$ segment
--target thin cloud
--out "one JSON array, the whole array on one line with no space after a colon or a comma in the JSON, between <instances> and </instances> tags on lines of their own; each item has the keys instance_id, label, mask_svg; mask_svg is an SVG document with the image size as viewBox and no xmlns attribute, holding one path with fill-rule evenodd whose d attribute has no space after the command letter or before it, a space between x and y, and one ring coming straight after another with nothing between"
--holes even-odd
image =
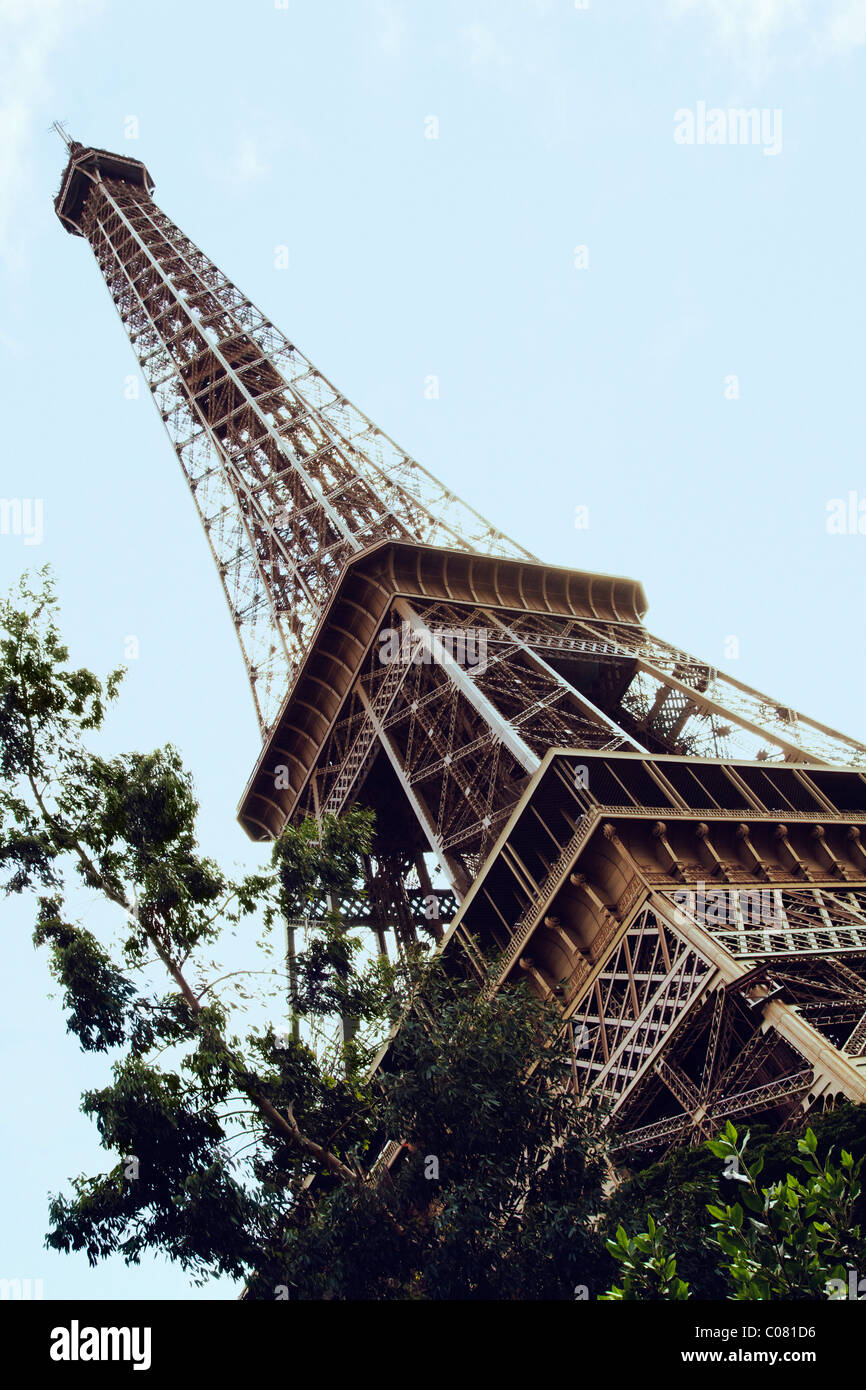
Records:
<instances>
[{"instance_id":1,"label":"thin cloud","mask_svg":"<svg viewBox=\"0 0 866 1390\"><path fill-rule=\"evenodd\" d=\"M696 18L708 24L713 39L732 59L754 71L764 71L778 64L797 66L807 63L819 63L846 55L866 43L866 0L668 0L668 16L675 18Z\"/></svg>"},{"instance_id":2,"label":"thin cloud","mask_svg":"<svg viewBox=\"0 0 866 1390\"><path fill-rule=\"evenodd\" d=\"M0 330L0 349L6 352L13 357L18 358L22 358L28 354L24 346L16 339L4 331Z\"/></svg>"},{"instance_id":3,"label":"thin cloud","mask_svg":"<svg viewBox=\"0 0 866 1390\"><path fill-rule=\"evenodd\" d=\"M402 56L406 49L409 36L409 25L404 7L396 0L375 0L374 11L378 27L376 38L379 49L389 57L394 58Z\"/></svg>"},{"instance_id":4,"label":"thin cloud","mask_svg":"<svg viewBox=\"0 0 866 1390\"><path fill-rule=\"evenodd\" d=\"M511 56L505 46L492 29L480 21L475 21L459 29L459 39L464 58L472 68L503 70L509 67L512 61Z\"/></svg>"},{"instance_id":5,"label":"thin cloud","mask_svg":"<svg viewBox=\"0 0 866 1390\"><path fill-rule=\"evenodd\" d=\"M247 136L238 140L233 157L226 166L226 177L232 184L246 184L263 179L270 171L270 164L262 157L259 146L254 138Z\"/></svg>"},{"instance_id":6,"label":"thin cloud","mask_svg":"<svg viewBox=\"0 0 866 1390\"><path fill-rule=\"evenodd\" d=\"M207 169L213 179L236 191L266 181L284 158L287 150L309 151L312 145L307 131L285 120L276 123L263 112L248 113L247 128L237 132L232 141L225 135L226 153L210 151L206 158Z\"/></svg>"},{"instance_id":7,"label":"thin cloud","mask_svg":"<svg viewBox=\"0 0 866 1390\"><path fill-rule=\"evenodd\" d=\"M825 42L828 49L834 52L844 52L866 44L866 0L849 0L848 4L840 7L837 13L832 16L825 29Z\"/></svg>"},{"instance_id":8,"label":"thin cloud","mask_svg":"<svg viewBox=\"0 0 866 1390\"><path fill-rule=\"evenodd\" d=\"M101 0L80 0L74 5L62 0L0 0L0 257L14 268L24 263L26 237L12 238L11 229L32 183L31 159L34 136L43 137L51 113L48 105L51 93L49 70L55 54L64 47L73 31L94 19L102 9Z\"/></svg>"}]
</instances>

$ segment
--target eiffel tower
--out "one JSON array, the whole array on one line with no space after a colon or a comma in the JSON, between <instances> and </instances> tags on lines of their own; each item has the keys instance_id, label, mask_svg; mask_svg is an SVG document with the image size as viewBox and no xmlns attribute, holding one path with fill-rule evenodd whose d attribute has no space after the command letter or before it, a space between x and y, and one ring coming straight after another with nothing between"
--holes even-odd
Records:
<instances>
[{"instance_id":1,"label":"eiffel tower","mask_svg":"<svg viewBox=\"0 0 866 1390\"><path fill-rule=\"evenodd\" d=\"M264 742L239 807L239 820L253 840L275 838L289 822L368 804L377 814L375 851L367 862L366 917L382 949L404 949L424 932L482 982L496 961L496 986L523 979L538 996L556 1000L573 1050L573 1089L609 1103L618 1153L655 1156L676 1145L701 1142L728 1119L756 1118L783 1129L811 1109L866 1096L866 747L732 678L647 631L644 588L635 580L547 565L497 530L370 422L153 202L153 182L143 162L72 141L62 130L69 156L54 209L66 230L88 240L184 473L216 564L249 678ZM427 866L437 862L448 887L434 890Z\"/></svg>"}]
</instances>

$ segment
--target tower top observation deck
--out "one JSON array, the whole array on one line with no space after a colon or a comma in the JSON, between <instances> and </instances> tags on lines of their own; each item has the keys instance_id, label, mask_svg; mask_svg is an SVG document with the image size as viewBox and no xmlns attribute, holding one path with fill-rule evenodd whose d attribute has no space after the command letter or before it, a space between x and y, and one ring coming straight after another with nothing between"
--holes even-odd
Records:
<instances>
[{"instance_id":1,"label":"tower top observation deck","mask_svg":"<svg viewBox=\"0 0 866 1390\"><path fill-rule=\"evenodd\" d=\"M144 162L95 147L89 147L67 139L63 131L70 155L54 205L58 218L71 235L85 236L81 221L87 197L93 186L105 180L120 180L143 189L149 197L156 186Z\"/></svg>"}]
</instances>

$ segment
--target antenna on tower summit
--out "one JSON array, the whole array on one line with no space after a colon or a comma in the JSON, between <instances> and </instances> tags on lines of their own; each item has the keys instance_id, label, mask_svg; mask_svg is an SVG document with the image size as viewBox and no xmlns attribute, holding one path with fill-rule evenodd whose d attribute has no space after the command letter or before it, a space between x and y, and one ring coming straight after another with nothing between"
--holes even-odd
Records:
<instances>
[{"instance_id":1,"label":"antenna on tower summit","mask_svg":"<svg viewBox=\"0 0 866 1390\"><path fill-rule=\"evenodd\" d=\"M71 149L73 142L65 127L67 123L54 120L49 128L54 131L59 135L66 145L67 149Z\"/></svg>"}]
</instances>

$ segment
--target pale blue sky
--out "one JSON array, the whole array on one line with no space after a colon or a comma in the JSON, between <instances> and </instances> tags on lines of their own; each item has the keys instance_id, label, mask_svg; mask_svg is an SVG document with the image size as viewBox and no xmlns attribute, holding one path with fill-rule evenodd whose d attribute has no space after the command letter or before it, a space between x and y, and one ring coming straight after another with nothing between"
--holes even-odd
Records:
<instances>
[{"instance_id":1,"label":"pale blue sky","mask_svg":"<svg viewBox=\"0 0 866 1390\"><path fill-rule=\"evenodd\" d=\"M132 7L117 0L0 0L0 351L4 415L3 496L44 499L43 544L0 534L0 586L5 591L26 565L55 565L74 659L101 670L122 660L125 637L136 634L141 647L107 737L116 749L175 741L198 780L206 848L227 862L259 859L234 822L235 805L258 752L253 708L220 589L176 460L152 404L123 394L134 360L85 242L68 237L52 213L65 151L46 126L62 117L76 139L144 158L156 181L156 201L351 398L415 455L506 531L552 563L636 576L647 586L650 628L769 693L866 742L860 629L866 535L828 535L827 503L854 491L866 502L862 439L863 200L862 141L866 0L592 0L585 11L569 0L294 0L197 0ZM0 1277L43 1278L46 1296L179 1297L188 1290L182 1273L154 1262L133 1271L45 1253L46 1192L102 1162L92 1127L77 1111L79 1091L103 1082L106 1062L80 1055L48 993L45 960L30 947L31 909L5 902L0 1015L2 1214ZM676 143L674 113L700 104L781 111L782 148ZM739 638L740 659L724 661L724 640ZM439 399L425 399L425 377L439 376ZM274 268L278 245L289 246L289 269ZM589 507L589 529L573 526L578 505ZM588 268L575 268L575 246L588 247ZM138 118L139 139L125 139L126 118ZM729 376L739 378L739 400L724 396ZM440 138L424 138L435 115Z\"/></svg>"}]
</instances>

